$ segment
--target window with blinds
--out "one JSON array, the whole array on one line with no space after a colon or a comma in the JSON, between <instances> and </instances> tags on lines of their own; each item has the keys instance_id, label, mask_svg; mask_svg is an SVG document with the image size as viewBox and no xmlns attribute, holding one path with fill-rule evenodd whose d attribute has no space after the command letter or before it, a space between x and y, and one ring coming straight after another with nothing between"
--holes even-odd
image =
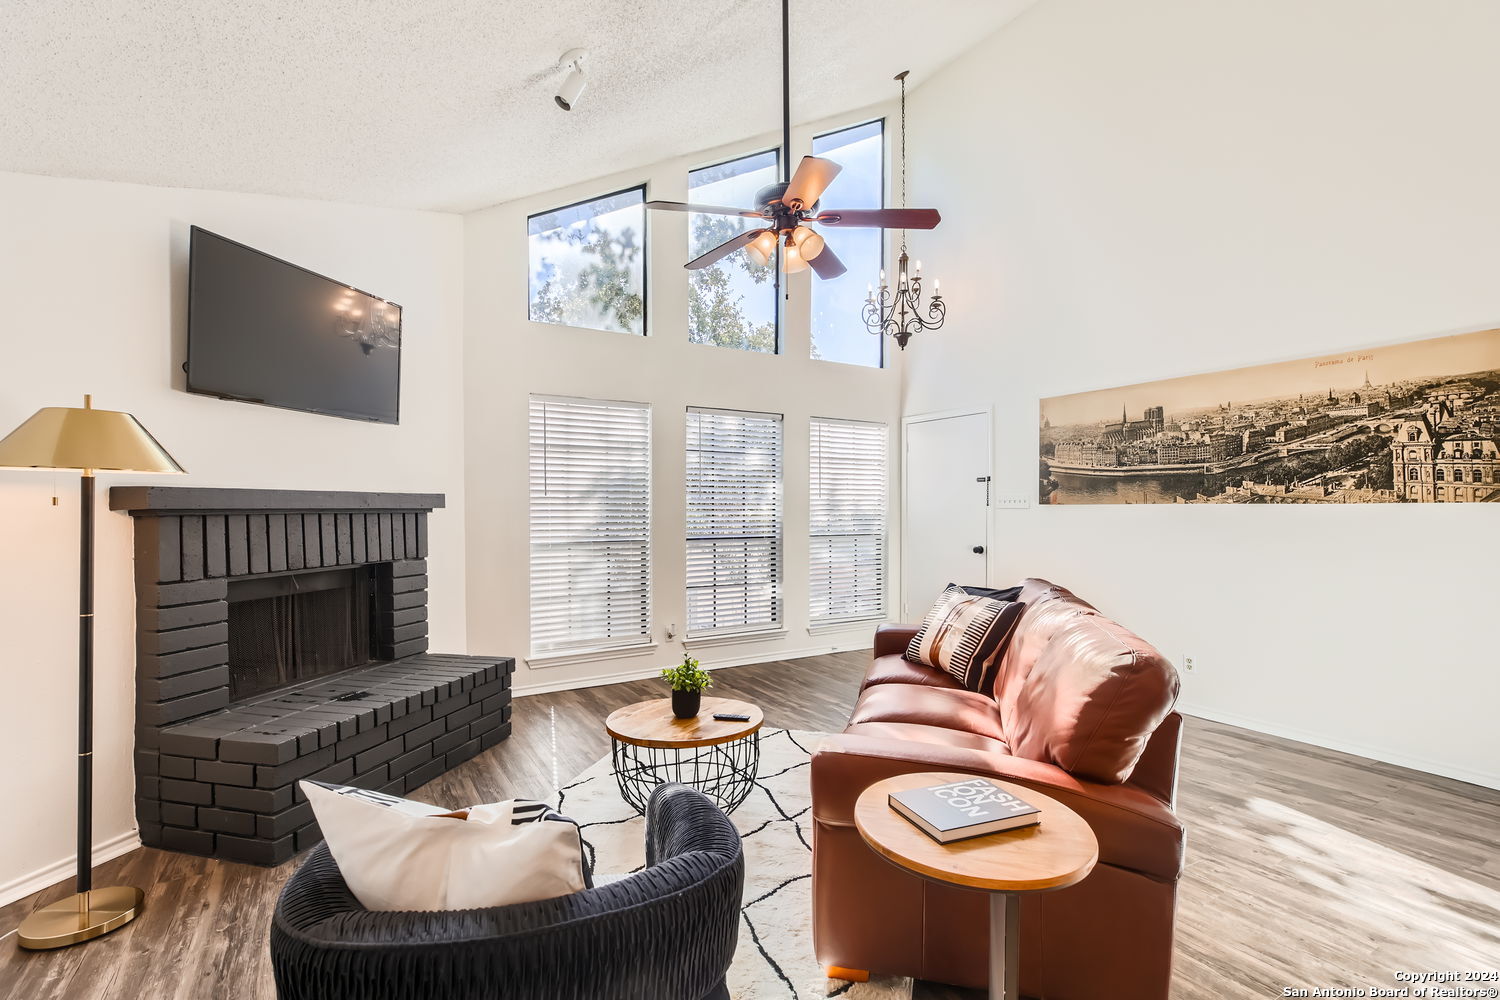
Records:
<instances>
[{"instance_id":1,"label":"window with blinds","mask_svg":"<svg viewBox=\"0 0 1500 1000\"><path fill-rule=\"evenodd\" d=\"M783 422L780 415L691 408L687 414L686 472L686 538L687 636L698 637L773 629L781 625L782 471Z\"/></svg>"},{"instance_id":2,"label":"window with blinds","mask_svg":"<svg viewBox=\"0 0 1500 1000\"><path fill-rule=\"evenodd\" d=\"M529 462L531 649L533 654L602 650L649 643L651 636L650 607L650 407L644 404L532 396L530 401Z\"/></svg>"},{"instance_id":3,"label":"window with blinds","mask_svg":"<svg viewBox=\"0 0 1500 1000\"><path fill-rule=\"evenodd\" d=\"M810 426L809 614L811 623L831 623L876 618L884 614L886 532L887 528L887 428L884 424L813 417Z\"/></svg>"}]
</instances>

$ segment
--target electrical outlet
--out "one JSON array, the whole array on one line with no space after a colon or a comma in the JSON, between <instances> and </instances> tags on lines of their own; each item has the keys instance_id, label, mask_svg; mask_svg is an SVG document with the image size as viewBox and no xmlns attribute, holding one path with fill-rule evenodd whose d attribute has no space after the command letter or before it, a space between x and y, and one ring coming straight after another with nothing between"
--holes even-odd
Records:
<instances>
[{"instance_id":1,"label":"electrical outlet","mask_svg":"<svg viewBox=\"0 0 1500 1000\"><path fill-rule=\"evenodd\" d=\"M1191 671L1195 670L1195 661L1193 657L1188 656L1184 658L1184 666L1187 671Z\"/></svg>"},{"instance_id":2,"label":"electrical outlet","mask_svg":"<svg viewBox=\"0 0 1500 1000\"><path fill-rule=\"evenodd\" d=\"M1016 494L999 494L994 497L993 506L1000 508L1024 508L1031 507L1033 503L1032 499L1028 496Z\"/></svg>"}]
</instances>

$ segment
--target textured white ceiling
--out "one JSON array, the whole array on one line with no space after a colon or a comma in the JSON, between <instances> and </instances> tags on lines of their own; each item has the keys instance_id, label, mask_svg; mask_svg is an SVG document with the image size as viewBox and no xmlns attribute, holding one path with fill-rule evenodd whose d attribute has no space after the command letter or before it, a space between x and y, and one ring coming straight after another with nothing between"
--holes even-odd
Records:
<instances>
[{"instance_id":1,"label":"textured white ceiling","mask_svg":"<svg viewBox=\"0 0 1500 1000\"><path fill-rule=\"evenodd\" d=\"M411 208L468 210L780 128L778 0L123 0L4 0L0 21L0 170L296 196ZM914 84L1031 5L1029 0L792 0L793 118L807 122L892 97L894 72L909 67ZM589 49L590 88L571 114L554 106L558 56L575 45Z\"/></svg>"}]
</instances>

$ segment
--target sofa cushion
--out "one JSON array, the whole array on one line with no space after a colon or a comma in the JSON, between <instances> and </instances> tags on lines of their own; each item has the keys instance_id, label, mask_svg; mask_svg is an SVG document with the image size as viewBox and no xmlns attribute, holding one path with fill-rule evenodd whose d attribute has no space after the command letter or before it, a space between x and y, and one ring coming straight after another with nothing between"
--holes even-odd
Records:
<instances>
[{"instance_id":1,"label":"sofa cushion","mask_svg":"<svg viewBox=\"0 0 1500 1000\"><path fill-rule=\"evenodd\" d=\"M1053 614L1061 608L1068 608L1079 614L1099 614L1094 608L1065 589L1044 580L1032 578L1024 581L1020 598L1026 608L1003 649L998 667L987 678L992 692L999 698L999 686L1002 678L1026 674L1042 650L1052 640L1056 619Z\"/></svg>"},{"instance_id":2,"label":"sofa cushion","mask_svg":"<svg viewBox=\"0 0 1500 1000\"><path fill-rule=\"evenodd\" d=\"M850 718L850 724L876 722L907 723L961 731L1005 742L999 712L994 701L984 694L959 689L903 684L878 684L863 690Z\"/></svg>"},{"instance_id":3,"label":"sofa cushion","mask_svg":"<svg viewBox=\"0 0 1500 1000\"><path fill-rule=\"evenodd\" d=\"M874 657L862 683L863 687L881 684L903 684L958 689L962 688L953 677L944 671L908 660L900 653Z\"/></svg>"},{"instance_id":4,"label":"sofa cushion","mask_svg":"<svg viewBox=\"0 0 1500 1000\"><path fill-rule=\"evenodd\" d=\"M1008 754L1008 749L1002 741L990 737L948 728L910 723L886 722L868 722L849 725L843 734L923 743L933 745L968 749L997 754Z\"/></svg>"},{"instance_id":5,"label":"sofa cushion","mask_svg":"<svg viewBox=\"0 0 1500 1000\"><path fill-rule=\"evenodd\" d=\"M1100 615L1094 608L1063 591L1029 605L996 678L994 694L1003 723L1003 737L1016 756L1052 763L1077 776L1110 783L1126 781L1156 728L1173 708L1180 686L1176 670L1158 651L1124 627Z\"/></svg>"}]
</instances>

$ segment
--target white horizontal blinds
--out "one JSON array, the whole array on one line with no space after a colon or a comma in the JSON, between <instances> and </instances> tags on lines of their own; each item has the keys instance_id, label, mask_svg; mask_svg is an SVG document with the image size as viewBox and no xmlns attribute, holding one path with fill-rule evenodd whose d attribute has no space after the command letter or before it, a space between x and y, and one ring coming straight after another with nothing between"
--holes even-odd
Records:
<instances>
[{"instance_id":1,"label":"white horizontal blinds","mask_svg":"<svg viewBox=\"0 0 1500 1000\"><path fill-rule=\"evenodd\" d=\"M816 418L810 423L810 520L809 613L811 623L875 618L884 615L886 529L887 525L887 429L885 424Z\"/></svg>"},{"instance_id":2,"label":"white horizontal blinds","mask_svg":"<svg viewBox=\"0 0 1500 1000\"><path fill-rule=\"evenodd\" d=\"M692 408L687 415L686 482L687 535L686 540L687 633L689 637L769 629L781 625L782 419L777 415Z\"/></svg>"},{"instance_id":3,"label":"white horizontal blinds","mask_svg":"<svg viewBox=\"0 0 1500 1000\"><path fill-rule=\"evenodd\" d=\"M644 404L535 397L530 399L530 535L531 649L535 653L607 649L647 643L650 639L650 408Z\"/></svg>"}]
</instances>

